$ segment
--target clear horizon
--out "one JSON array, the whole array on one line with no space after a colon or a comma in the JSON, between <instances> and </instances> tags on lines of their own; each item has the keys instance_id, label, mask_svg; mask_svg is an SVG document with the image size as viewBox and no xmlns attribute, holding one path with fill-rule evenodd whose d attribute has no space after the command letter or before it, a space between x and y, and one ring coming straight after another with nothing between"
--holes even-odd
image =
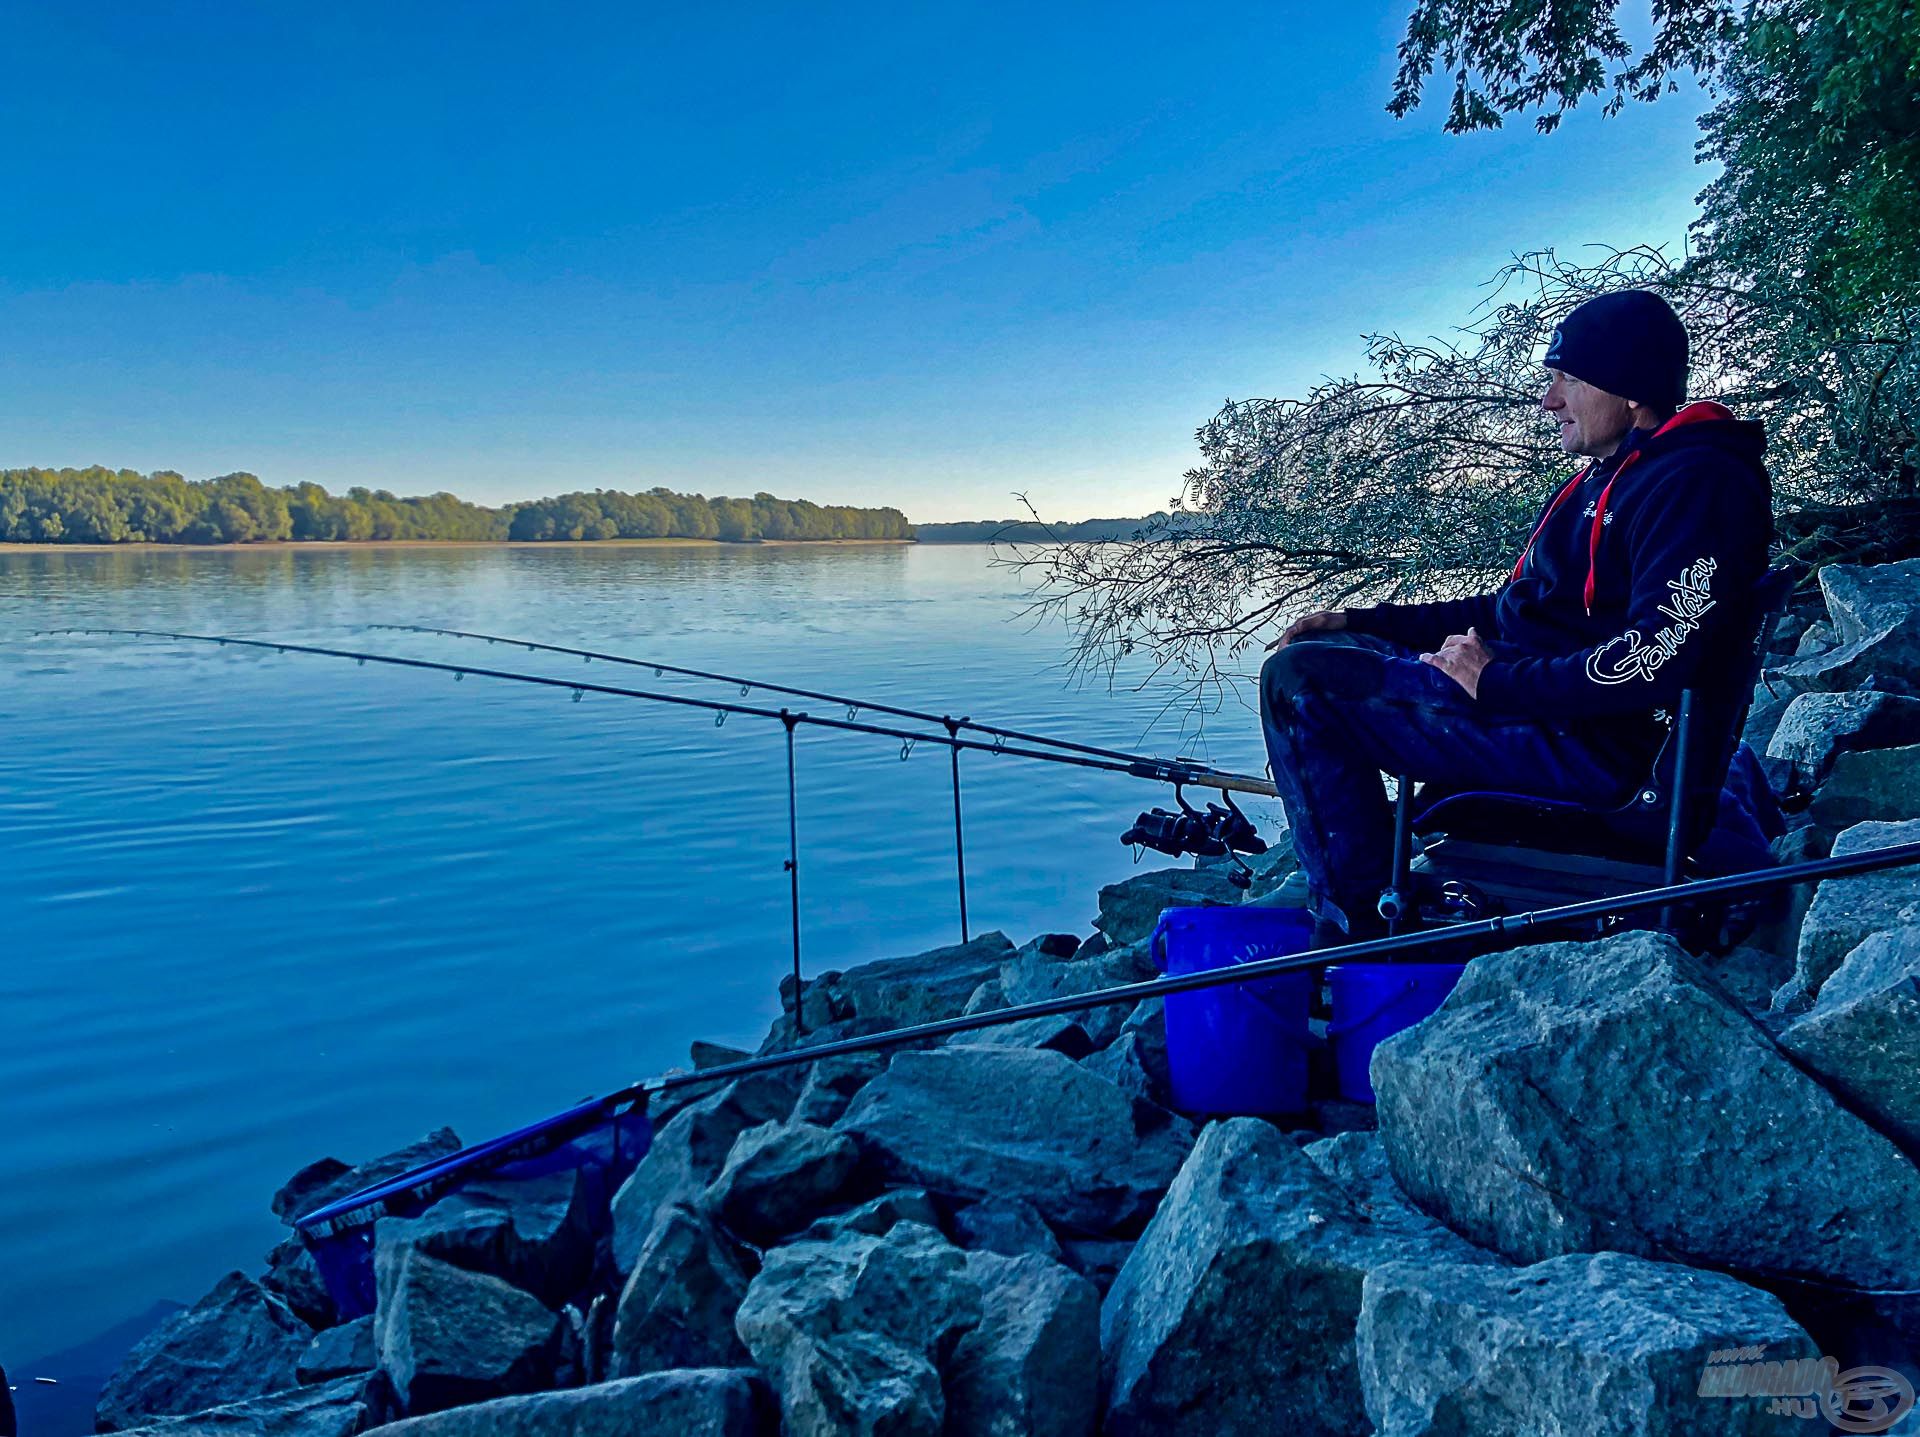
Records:
<instances>
[{"instance_id":1,"label":"clear horizon","mask_svg":"<svg viewBox=\"0 0 1920 1437\"><path fill-rule=\"evenodd\" d=\"M1149 8L905 16L871 6L835 14L763 6L725 21L588 6L556 18L476 5L455 31L423 13L352 4L315 15L16 6L10 31L24 74L0 101L15 146L0 161L16 220L0 253L0 316L13 340L0 367L6 467L175 469L193 479L244 469L271 483L451 493L490 505L576 489L677 489L898 508L920 523L1017 516L1022 492L1052 521L1138 516L1165 507L1198 455L1192 434L1226 399L1290 394L1360 363L1364 332L1439 333L1468 315L1483 282L1514 251L1681 241L1708 172L1693 164L1695 89L1605 119L1589 104L1546 138L1521 121L1496 134L1445 136L1443 92L1404 122L1384 112L1405 5L1239 7L1170 21Z\"/></svg>"}]
</instances>

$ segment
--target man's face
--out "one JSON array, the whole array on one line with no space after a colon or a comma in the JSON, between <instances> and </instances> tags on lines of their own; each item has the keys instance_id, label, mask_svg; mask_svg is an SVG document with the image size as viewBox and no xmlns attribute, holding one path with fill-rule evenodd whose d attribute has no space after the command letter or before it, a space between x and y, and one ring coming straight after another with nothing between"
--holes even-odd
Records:
<instances>
[{"instance_id":1,"label":"man's face","mask_svg":"<svg viewBox=\"0 0 1920 1437\"><path fill-rule=\"evenodd\" d=\"M1560 444L1568 453L1597 458L1611 454L1632 425L1630 402L1562 371L1549 369L1550 382L1540 404L1558 423Z\"/></svg>"}]
</instances>

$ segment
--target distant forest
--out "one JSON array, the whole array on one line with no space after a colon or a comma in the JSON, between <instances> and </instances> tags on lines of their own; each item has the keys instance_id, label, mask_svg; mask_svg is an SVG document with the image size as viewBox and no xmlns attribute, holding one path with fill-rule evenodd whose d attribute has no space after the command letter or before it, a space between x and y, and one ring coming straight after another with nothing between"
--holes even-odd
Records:
<instances>
[{"instance_id":1,"label":"distant forest","mask_svg":"<svg viewBox=\"0 0 1920 1437\"><path fill-rule=\"evenodd\" d=\"M1159 528L1168 524L1169 516L1163 512L1143 518L1121 519L1091 519L1075 523L1041 523L1031 520L974 521L918 524L915 528L916 537L923 543L959 544L1002 543L1088 542L1131 540L1150 527Z\"/></svg>"},{"instance_id":2,"label":"distant forest","mask_svg":"<svg viewBox=\"0 0 1920 1437\"><path fill-rule=\"evenodd\" d=\"M272 489L247 472L193 482L170 470L147 474L96 467L84 469L0 469L0 542L225 544L273 541L365 541L392 540L514 541L684 538L742 542L765 540L913 539L915 530L898 509L826 506L759 493L750 499L677 494L660 487L641 494L596 489L489 509L446 493L402 498L384 490L355 487L338 497L314 483Z\"/></svg>"}]
</instances>

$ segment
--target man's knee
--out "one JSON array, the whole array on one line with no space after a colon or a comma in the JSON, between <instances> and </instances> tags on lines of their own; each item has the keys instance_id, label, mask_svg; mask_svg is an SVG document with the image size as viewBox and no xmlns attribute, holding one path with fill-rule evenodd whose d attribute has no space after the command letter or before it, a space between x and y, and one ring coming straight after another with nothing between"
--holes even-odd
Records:
<instances>
[{"instance_id":1,"label":"man's knee","mask_svg":"<svg viewBox=\"0 0 1920 1437\"><path fill-rule=\"evenodd\" d=\"M1313 690L1334 698L1358 700L1379 694L1387 655L1363 637L1335 633L1298 639L1271 655L1262 667L1261 684L1263 711L1273 713L1289 709L1302 694Z\"/></svg>"}]
</instances>

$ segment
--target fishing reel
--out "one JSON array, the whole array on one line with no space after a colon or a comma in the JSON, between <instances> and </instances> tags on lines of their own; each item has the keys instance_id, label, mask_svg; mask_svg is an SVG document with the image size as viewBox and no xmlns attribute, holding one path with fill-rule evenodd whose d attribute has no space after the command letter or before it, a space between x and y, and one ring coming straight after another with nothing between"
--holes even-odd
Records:
<instances>
[{"instance_id":1,"label":"fishing reel","mask_svg":"<svg viewBox=\"0 0 1920 1437\"><path fill-rule=\"evenodd\" d=\"M1175 858L1187 856L1231 858L1234 866L1227 876L1235 886L1245 890L1252 883L1252 870L1237 856L1241 853L1262 854L1268 849L1252 822L1234 805L1230 792L1222 790L1225 806L1209 803L1204 814L1187 802L1180 784L1174 784L1178 813L1157 807L1139 815L1134 824L1121 835L1123 845L1146 847Z\"/></svg>"}]
</instances>

